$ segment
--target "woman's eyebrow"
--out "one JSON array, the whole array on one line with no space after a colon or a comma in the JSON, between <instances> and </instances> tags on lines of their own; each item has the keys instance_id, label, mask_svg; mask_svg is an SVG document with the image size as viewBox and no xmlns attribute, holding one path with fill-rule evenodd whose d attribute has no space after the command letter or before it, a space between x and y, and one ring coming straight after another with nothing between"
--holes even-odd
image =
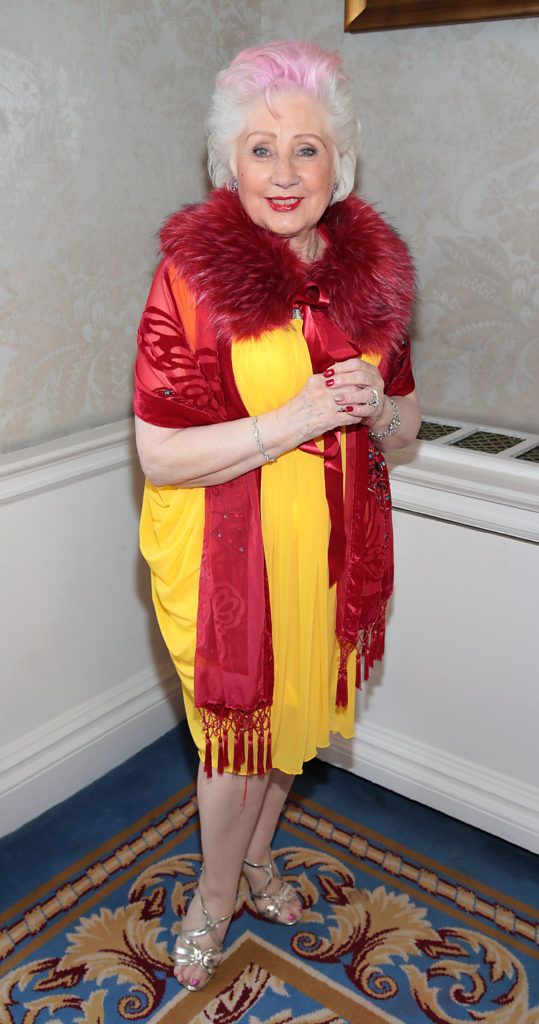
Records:
<instances>
[{"instance_id":1,"label":"woman's eyebrow","mask_svg":"<svg viewBox=\"0 0 539 1024\"><path fill-rule=\"evenodd\" d=\"M246 141L253 135L261 135L265 137L271 137L276 138L276 133L269 131L255 130L251 132L246 136Z\"/></svg>"},{"instance_id":2,"label":"woman's eyebrow","mask_svg":"<svg viewBox=\"0 0 539 1024\"><path fill-rule=\"evenodd\" d=\"M298 138L307 137L316 138L325 148L325 142L320 136L315 133L309 132L303 132L305 133L300 133L293 136L294 139Z\"/></svg>"},{"instance_id":3,"label":"woman's eyebrow","mask_svg":"<svg viewBox=\"0 0 539 1024\"><path fill-rule=\"evenodd\" d=\"M308 132L294 134L293 138L296 139L306 137L314 138L318 140L324 148L327 148L323 139L315 133ZM245 139L246 143L253 135L259 135L266 137L277 138L276 133L270 131L254 130L247 135Z\"/></svg>"}]
</instances>

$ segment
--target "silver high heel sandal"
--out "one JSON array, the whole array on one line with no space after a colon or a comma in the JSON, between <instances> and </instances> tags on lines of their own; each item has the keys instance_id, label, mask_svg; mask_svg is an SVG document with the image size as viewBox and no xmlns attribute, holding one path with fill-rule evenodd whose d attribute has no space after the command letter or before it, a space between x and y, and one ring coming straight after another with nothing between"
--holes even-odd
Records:
<instances>
[{"instance_id":1,"label":"silver high heel sandal","mask_svg":"<svg viewBox=\"0 0 539 1024\"><path fill-rule=\"evenodd\" d=\"M281 920L280 916L286 904L300 897L298 891L280 877L276 872L274 863L272 858L267 864L258 864L244 859L243 863L252 868L265 870L266 876L264 890L257 892L253 891L247 878L252 899L256 901L262 899L269 901L265 907L259 911L259 915L273 922L291 926L295 925L301 919L301 912L293 921ZM267 890L274 879L281 880L281 885L277 893L271 893Z\"/></svg>"},{"instance_id":2,"label":"silver high heel sandal","mask_svg":"<svg viewBox=\"0 0 539 1024\"><path fill-rule=\"evenodd\" d=\"M232 913L213 920L206 908L201 891L197 890L205 922L203 927L192 930L187 930L180 932L174 946L173 956L176 967L192 967L201 966L208 975L208 980L214 975L221 962L223 954L223 943L214 937L215 946L202 950L197 940L215 931L218 926L231 918ZM200 991L207 983L195 985L183 982L184 987L189 991L193 992Z\"/></svg>"}]
</instances>

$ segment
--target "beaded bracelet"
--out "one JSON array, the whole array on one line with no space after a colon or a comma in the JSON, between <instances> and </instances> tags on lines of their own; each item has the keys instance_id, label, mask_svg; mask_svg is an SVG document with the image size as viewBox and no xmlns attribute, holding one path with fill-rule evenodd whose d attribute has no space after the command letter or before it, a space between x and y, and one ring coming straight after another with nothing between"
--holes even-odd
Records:
<instances>
[{"instance_id":1,"label":"beaded bracelet","mask_svg":"<svg viewBox=\"0 0 539 1024\"><path fill-rule=\"evenodd\" d=\"M393 411L392 418L386 430L380 433L372 431L369 431L370 438L377 440L382 440L386 439L397 432L400 426L400 417L398 407L395 401L390 397L388 395Z\"/></svg>"},{"instance_id":2,"label":"beaded bracelet","mask_svg":"<svg viewBox=\"0 0 539 1024\"><path fill-rule=\"evenodd\" d=\"M257 417L253 416L251 419L253 430L258 448L264 459L268 463L272 463L278 460L274 457L270 456L264 446L259 433L257 422Z\"/></svg>"}]
</instances>

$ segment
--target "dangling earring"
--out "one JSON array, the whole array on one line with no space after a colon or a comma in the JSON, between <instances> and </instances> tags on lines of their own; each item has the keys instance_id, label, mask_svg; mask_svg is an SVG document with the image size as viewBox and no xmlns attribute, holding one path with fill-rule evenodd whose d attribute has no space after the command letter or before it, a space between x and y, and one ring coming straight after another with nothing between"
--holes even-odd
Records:
<instances>
[{"instance_id":1,"label":"dangling earring","mask_svg":"<svg viewBox=\"0 0 539 1024\"><path fill-rule=\"evenodd\" d=\"M338 183L335 183L333 186L332 191L332 195L336 195L335 194L338 188Z\"/></svg>"},{"instance_id":2,"label":"dangling earring","mask_svg":"<svg viewBox=\"0 0 539 1024\"><path fill-rule=\"evenodd\" d=\"M238 190L238 182L236 178L237 177L233 177L229 183L228 185L228 189L232 192L237 192Z\"/></svg>"}]
</instances>

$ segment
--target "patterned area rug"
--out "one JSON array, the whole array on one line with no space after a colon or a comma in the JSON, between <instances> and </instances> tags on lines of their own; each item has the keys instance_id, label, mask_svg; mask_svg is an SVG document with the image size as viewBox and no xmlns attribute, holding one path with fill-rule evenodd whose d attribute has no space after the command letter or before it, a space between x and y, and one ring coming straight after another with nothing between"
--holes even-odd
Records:
<instances>
[{"instance_id":1,"label":"patterned area rug","mask_svg":"<svg viewBox=\"0 0 539 1024\"><path fill-rule=\"evenodd\" d=\"M180 990L172 974L171 939L196 883L200 866L194 786L189 786L5 912L0 920L0 1024L115 1024L127 1021L150 1021L154 1024L392 1024L484 1022L488 1024L539 1024L539 930L536 910L435 863L301 796L290 798L277 836L276 859L283 875L301 889L306 909L296 929L273 925L258 919L246 888L241 887L221 969L203 991L193 994Z\"/></svg>"}]
</instances>

